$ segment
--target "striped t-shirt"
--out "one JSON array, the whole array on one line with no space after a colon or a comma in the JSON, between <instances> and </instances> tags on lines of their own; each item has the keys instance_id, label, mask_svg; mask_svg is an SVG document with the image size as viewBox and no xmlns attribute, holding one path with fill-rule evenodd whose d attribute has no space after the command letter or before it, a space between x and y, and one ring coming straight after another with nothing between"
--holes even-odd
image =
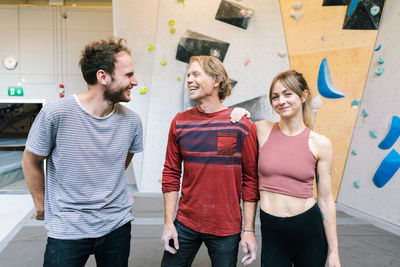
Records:
<instances>
[{"instance_id":1,"label":"striped t-shirt","mask_svg":"<svg viewBox=\"0 0 400 267\"><path fill-rule=\"evenodd\" d=\"M102 237L133 219L131 212L133 200L127 189L125 173L125 163L128 152L135 153L143 151L142 124L138 115L124 106L117 103L111 113L105 117L96 117L86 112L80 104L78 98L74 95L50 103L43 108L35 120L30 131L26 145L27 150L37 155L47 157L47 162L45 186L45 225L49 237L61 239L76 239Z\"/></svg>"},{"instance_id":2,"label":"striped t-shirt","mask_svg":"<svg viewBox=\"0 0 400 267\"><path fill-rule=\"evenodd\" d=\"M179 114L172 120L169 136L162 181L162 192L179 191L180 187L181 165L183 160L183 174L180 200L176 219L187 227L198 232L211 234L219 236L226 236L236 234L241 231L242 220L240 204L240 199L253 202L259 200L257 168L257 158L258 152L257 145L256 128L254 123L245 118L238 123L233 124L230 120L231 109L225 109L221 111L208 114L200 112L197 107Z\"/></svg>"}]
</instances>

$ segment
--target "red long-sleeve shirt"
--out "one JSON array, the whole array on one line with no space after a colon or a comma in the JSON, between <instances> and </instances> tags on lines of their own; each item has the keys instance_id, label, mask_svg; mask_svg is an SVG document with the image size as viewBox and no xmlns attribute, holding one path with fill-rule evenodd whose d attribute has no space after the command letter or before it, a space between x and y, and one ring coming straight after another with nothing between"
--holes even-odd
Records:
<instances>
[{"instance_id":1,"label":"red long-sleeve shirt","mask_svg":"<svg viewBox=\"0 0 400 267\"><path fill-rule=\"evenodd\" d=\"M198 232L222 236L237 234L241 231L242 219L240 205L240 198L246 201L259 201L257 166L257 155L258 157L256 130L255 124L249 120L244 118L239 123L231 124L230 117L231 109L226 109L218 112L207 114L200 112L197 107L176 115L171 124L162 179L162 192L179 191L182 161L184 169L182 181L181 195L176 219L187 227Z\"/></svg>"}]
</instances>

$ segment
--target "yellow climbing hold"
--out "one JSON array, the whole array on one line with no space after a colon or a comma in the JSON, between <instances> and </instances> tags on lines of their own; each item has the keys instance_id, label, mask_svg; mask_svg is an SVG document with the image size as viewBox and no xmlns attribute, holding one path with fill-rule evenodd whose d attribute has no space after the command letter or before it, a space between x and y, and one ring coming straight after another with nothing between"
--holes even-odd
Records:
<instances>
[{"instance_id":1,"label":"yellow climbing hold","mask_svg":"<svg viewBox=\"0 0 400 267\"><path fill-rule=\"evenodd\" d=\"M161 184L162 180L163 179L158 179L158 183L159 181Z\"/></svg>"},{"instance_id":2,"label":"yellow climbing hold","mask_svg":"<svg viewBox=\"0 0 400 267\"><path fill-rule=\"evenodd\" d=\"M169 26L174 26L175 24L175 20L169 20L168 24L169 22Z\"/></svg>"},{"instance_id":3,"label":"yellow climbing hold","mask_svg":"<svg viewBox=\"0 0 400 267\"><path fill-rule=\"evenodd\" d=\"M152 51L153 49L153 45L152 44L148 44L147 47L148 51Z\"/></svg>"},{"instance_id":4,"label":"yellow climbing hold","mask_svg":"<svg viewBox=\"0 0 400 267\"><path fill-rule=\"evenodd\" d=\"M164 59L160 61L160 63L162 66L166 66L167 64L167 63Z\"/></svg>"},{"instance_id":5,"label":"yellow climbing hold","mask_svg":"<svg viewBox=\"0 0 400 267\"><path fill-rule=\"evenodd\" d=\"M170 28L170 33L174 34L175 32L175 28L173 27Z\"/></svg>"},{"instance_id":6,"label":"yellow climbing hold","mask_svg":"<svg viewBox=\"0 0 400 267\"><path fill-rule=\"evenodd\" d=\"M143 85L141 91L140 89L140 94L143 95L147 93L148 89L146 85Z\"/></svg>"},{"instance_id":7,"label":"yellow climbing hold","mask_svg":"<svg viewBox=\"0 0 400 267\"><path fill-rule=\"evenodd\" d=\"M181 77L178 77L177 80L178 81L180 82L182 80Z\"/></svg>"}]
</instances>

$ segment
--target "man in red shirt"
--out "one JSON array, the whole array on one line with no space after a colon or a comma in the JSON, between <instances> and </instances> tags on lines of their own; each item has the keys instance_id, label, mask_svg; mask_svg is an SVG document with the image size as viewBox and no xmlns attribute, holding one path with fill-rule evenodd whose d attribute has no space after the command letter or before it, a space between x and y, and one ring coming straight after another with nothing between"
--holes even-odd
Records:
<instances>
[{"instance_id":1,"label":"man in red shirt","mask_svg":"<svg viewBox=\"0 0 400 267\"><path fill-rule=\"evenodd\" d=\"M187 86L189 90L190 99L197 102L197 106L182 113L177 114L171 123L162 180L162 188L164 199L165 218L162 239L165 249L161 267L190 266L203 241L207 247L213 266L224 267L236 266L239 240L246 255L242 260L245 265L249 264L255 259L257 247L254 230L254 219L258 200L257 149L256 127L253 122L245 118L233 125L230 121L231 110L222 105L221 101L230 95L232 89L225 68L217 58L206 56L191 57L190 66L187 75ZM184 169L178 210L174 221L182 168L182 160ZM243 199L243 207L244 229L241 237L242 223L240 199Z\"/></svg>"}]
</instances>

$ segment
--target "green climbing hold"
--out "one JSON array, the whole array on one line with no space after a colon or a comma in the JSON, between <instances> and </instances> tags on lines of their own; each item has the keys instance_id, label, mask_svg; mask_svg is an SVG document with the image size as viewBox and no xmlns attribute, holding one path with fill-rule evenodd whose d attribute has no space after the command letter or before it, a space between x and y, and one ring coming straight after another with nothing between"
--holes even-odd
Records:
<instances>
[{"instance_id":1,"label":"green climbing hold","mask_svg":"<svg viewBox=\"0 0 400 267\"><path fill-rule=\"evenodd\" d=\"M360 104L360 99L354 99L351 103L351 107L353 108L357 108Z\"/></svg>"},{"instance_id":2,"label":"green climbing hold","mask_svg":"<svg viewBox=\"0 0 400 267\"><path fill-rule=\"evenodd\" d=\"M385 61L385 57L382 55L380 55L377 60L377 61L379 64L383 64Z\"/></svg>"},{"instance_id":3,"label":"green climbing hold","mask_svg":"<svg viewBox=\"0 0 400 267\"><path fill-rule=\"evenodd\" d=\"M353 186L357 189L361 188L360 187L360 181L359 180L355 180L353 183Z\"/></svg>"},{"instance_id":4,"label":"green climbing hold","mask_svg":"<svg viewBox=\"0 0 400 267\"><path fill-rule=\"evenodd\" d=\"M378 138L378 134L376 130L371 130L370 129L369 134L370 137L375 139Z\"/></svg>"},{"instance_id":5,"label":"green climbing hold","mask_svg":"<svg viewBox=\"0 0 400 267\"><path fill-rule=\"evenodd\" d=\"M376 69L375 72L378 76L381 76L385 70L385 68L384 67L380 67Z\"/></svg>"},{"instance_id":6,"label":"green climbing hold","mask_svg":"<svg viewBox=\"0 0 400 267\"><path fill-rule=\"evenodd\" d=\"M373 16L376 16L380 11L380 7L375 5L373 6L372 6L370 10L370 14Z\"/></svg>"},{"instance_id":7,"label":"green climbing hold","mask_svg":"<svg viewBox=\"0 0 400 267\"><path fill-rule=\"evenodd\" d=\"M351 153L354 157L355 156L357 155L357 151L356 150L352 150Z\"/></svg>"}]
</instances>

